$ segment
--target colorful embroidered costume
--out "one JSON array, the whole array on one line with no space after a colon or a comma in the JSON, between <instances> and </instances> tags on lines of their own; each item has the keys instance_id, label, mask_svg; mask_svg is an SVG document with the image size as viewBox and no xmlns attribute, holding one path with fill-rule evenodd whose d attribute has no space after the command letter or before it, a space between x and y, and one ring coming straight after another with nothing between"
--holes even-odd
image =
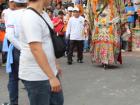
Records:
<instances>
[{"instance_id":1,"label":"colorful embroidered costume","mask_svg":"<svg viewBox=\"0 0 140 105\"><path fill-rule=\"evenodd\" d=\"M91 26L91 29L93 29L92 40L91 44L91 48L92 60L97 63L107 64L116 64L118 60L121 64L122 63L121 59L120 46L120 34L118 30L119 29L117 25L116 25L119 21L119 17L117 17L117 15L115 11L118 11L115 8L114 0L92 0L91 3L92 7L92 11L94 15L95 16L93 16L89 18L91 23L93 23L93 26ZM88 3L88 7L90 6ZM91 15L90 13L89 15Z\"/></svg>"}]
</instances>

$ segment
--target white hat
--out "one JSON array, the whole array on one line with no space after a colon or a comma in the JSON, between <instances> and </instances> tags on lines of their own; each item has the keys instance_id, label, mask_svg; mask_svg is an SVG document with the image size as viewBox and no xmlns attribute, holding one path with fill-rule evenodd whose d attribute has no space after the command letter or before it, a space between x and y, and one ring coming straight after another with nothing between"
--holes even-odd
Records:
<instances>
[{"instance_id":1,"label":"white hat","mask_svg":"<svg viewBox=\"0 0 140 105\"><path fill-rule=\"evenodd\" d=\"M68 10L69 11L73 11L73 7L68 7L67 11Z\"/></svg>"},{"instance_id":2,"label":"white hat","mask_svg":"<svg viewBox=\"0 0 140 105\"><path fill-rule=\"evenodd\" d=\"M79 13L79 8L78 7L74 7L73 10L74 11L78 11Z\"/></svg>"},{"instance_id":3,"label":"white hat","mask_svg":"<svg viewBox=\"0 0 140 105\"><path fill-rule=\"evenodd\" d=\"M27 0L13 0L14 2L19 3L27 3L29 1Z\"/></svg>"},{"instance_id":4,"label":"white hat","mask_svg":"<svg viewBox=\"0 0 140 105\"><path fill-rule=\"evenodd\" d=\"M9 0L9 2L15 1L13 0Z\"/></svg>"}]
</instances>

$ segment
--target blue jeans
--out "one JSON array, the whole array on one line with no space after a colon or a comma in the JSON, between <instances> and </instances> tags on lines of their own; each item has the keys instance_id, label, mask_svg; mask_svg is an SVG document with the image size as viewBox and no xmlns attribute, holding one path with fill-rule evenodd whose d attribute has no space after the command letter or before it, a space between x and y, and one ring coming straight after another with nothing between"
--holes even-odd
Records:
<instances>
[{"instance_id":1,"label":"blue jeans","mask_svg":"<svg viewBox=\"0 0 140 105\"><path fill-rule=\"evenodd\" d=\"M27 90L30 103L30 105L63 105L64 101L63 96L63 92L61 91L57 93L51 92L51 88L50 84L48 80L40 81L28 81L22 80L22 81L25 86L26 90Z\"/></svg>"},{"instance_id":2,"label":"blue jeans","mask_svg":"<svg viewBox=\"0 0 140 105\"><path fill-rule=\"evenodd\" d=\"M13 72L9 74L9 78L8 89L9 93L10 105L18 105L18 78L16 78L14 73Z\"/></svg>"},{"instance_id":3,"label":"blue jeans","mask_svg":"<svg viewBox=\"0 0 140 105\"><path fill-rule=\"evenodd\" d=\"M84 50L88 50L89 48L89 44L88 40L84 40Z\"/></svg>"},{"instance_id":4,"label":"blue jeans","mask_svg":"<svg viewBox=\"0 0 140 105\"><path fill-rule=\"evenodd\" d=\"M18 105L18 83L19 79L18 78L19 64L19 58L20 52L16 49L14 48L13 52L13 56L14 62L11 66L12 66L12 71L13 72L9 73L9 77L8 88L10 101L10 105Z\"/></svg>"},{"instance_id":5,"label":"blue jeans","mask_svg":"<svg viewBox=\"0 0 140 105\"><path fill-rule=\"evenodd\" d=\"M4 43L0 41L0 54L2 51L2 43Z\"/></svg>"}]
</instances>

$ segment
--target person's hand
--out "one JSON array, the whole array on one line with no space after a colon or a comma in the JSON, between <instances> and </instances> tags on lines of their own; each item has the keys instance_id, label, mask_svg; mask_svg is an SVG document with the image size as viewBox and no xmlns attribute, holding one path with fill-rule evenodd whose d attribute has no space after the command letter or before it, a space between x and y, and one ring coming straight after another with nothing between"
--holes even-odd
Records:
<instances>
[{"instance_id":1,"label":"person's hand","mask_svg":"<svg viewBox=\"0 0 140 105\"><path fill-rule=\"evenodd\" d=\"M4 20L2 19L0 19L0 23L4 23Z\"/></svg>"},{"instance_id":2,"label":"person's hand","mask_svg":"<svg viewBox=\"0 0 140 105\"><path fill-rule=\"evenodd\" d=\"M59 23L62 22L62 19L59 19L58 23L59 21Z\"/></svg>"},{"instance_id":3,"label":"person's hand","mask_svg":"<svg viewBox=\"0 0 140 105\"><path fill-rule=\"evenodd\" d=\"M53 92L57 92L61 91L61 86L60 82L57 77L53 76L55 77L50 78L49 80L51 87L51 91Z\"/></svg>"},{"instance_id":4,"label":"person's hand","mask_svg":"<svg viewBox=\"0 0 140 105\"><path fill-rule=\"evenodd\" d=\"M67 21L64 21L65 26L67 23Z\"/></svg>"},{"instance_id":5,"label":"person's hand","mask_svg":"<svg viewBox=\"0 0 140 105\"><path fill-rule=\"evenodd\" d=\"M133 4L137 5L140 5L140 2L136 3Z\"/></svg>"},{"instance_id":6,"label":"person's hand","mask_svg":"<svg viewBox=\"0 0 140 105\"><path fill-rule=\"evenodd\" d=\"M58 71L58 73L62 78L62 69L61 68L57 63L56 67Z\"/></svg>"},{"instance_id":7,"label":"person's hand","mask_svg":"<svg viewBox=\"0 0 140 105\"><path fill-rule=\"evenodd\" d=\"M127 15L130 16L134 15L134 12L128 12Z\"/></svg>"}]
</instances>

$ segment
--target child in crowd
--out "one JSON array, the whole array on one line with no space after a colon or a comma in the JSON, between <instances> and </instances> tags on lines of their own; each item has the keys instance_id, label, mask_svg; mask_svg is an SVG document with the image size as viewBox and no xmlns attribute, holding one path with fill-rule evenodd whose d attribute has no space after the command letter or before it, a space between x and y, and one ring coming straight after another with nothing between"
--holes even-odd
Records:
<instances>
[{"instance_id":1,"label":"child in crowd","mask_svg":"<svg viewBox=\"0 0 140 105\"><path fill-rule=\"evenodd\" d=\"M90 31L89 24L87 20L85 20L84 29L84 52L88 52L89 50L89 37Z\"/></svg>"}]
</instances>

